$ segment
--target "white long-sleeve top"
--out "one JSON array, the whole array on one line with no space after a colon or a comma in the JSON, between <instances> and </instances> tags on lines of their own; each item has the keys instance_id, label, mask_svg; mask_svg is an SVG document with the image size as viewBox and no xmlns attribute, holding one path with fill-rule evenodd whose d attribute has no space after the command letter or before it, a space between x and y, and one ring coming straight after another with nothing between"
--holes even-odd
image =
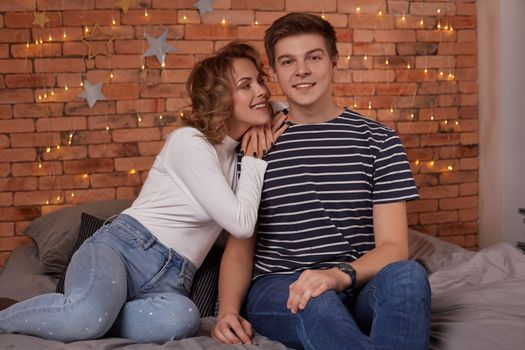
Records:
<instances>
[{"instance_id":1,"label":"white long-sleeve top","mask_svg":"<svg viewBox=\"0 0 525 350\"><path fill-rule=\"evenodd\" d=\"M156 158L139 195L130 208L122 212L131 216L137 220L159 239L162 243L188 258L198 268L223 228L235 237L246 238L254 233L266 165L264 160L246 156L242 158L242 172L237 184L236 163L237 156L235 150L239 143L227 136L221 145L211 145L201 132L191 127L182 127L172 132L168 137L162 149Z\"/></svg>"}]
</instances>

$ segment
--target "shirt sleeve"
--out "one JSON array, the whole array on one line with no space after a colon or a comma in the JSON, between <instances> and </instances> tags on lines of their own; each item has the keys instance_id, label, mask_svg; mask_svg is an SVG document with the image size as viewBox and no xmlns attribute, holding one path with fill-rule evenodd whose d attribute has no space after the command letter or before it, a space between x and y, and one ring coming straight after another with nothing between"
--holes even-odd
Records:
<instances>
[{"instance_id":1,"label":"shirt sleeve","mask_svg":"<svg viewBox=\"0 0 525 350\"><path fill-rule=\"evenodd\" d=\"M399 138L393 130L388 130L382 143L378 145L379 147L374 163L373 191L372 196L373 203L376 204L410 200L419 198L418 192L404 148L401 143Z\"/></svg>"},{"instance_id":2,"label":"shirt sleeve","mask_svg":"<svg viewBox=\"0 0 525 350\"><path fill-rule=\"evenodd\" d=\"M193 133L183 133L172 134L172 139L168 141L164 161L164 165L170 176L185 191L187 196L191 198L207 212L216 223L233 235L240 238L246 238L252 236L256 224L264 177L267 164L262 160L245 156L242 160L242 172L235 193L231 187L224 175L215 150L212 146L203 136Z\"/></svg>"}]
</instances>

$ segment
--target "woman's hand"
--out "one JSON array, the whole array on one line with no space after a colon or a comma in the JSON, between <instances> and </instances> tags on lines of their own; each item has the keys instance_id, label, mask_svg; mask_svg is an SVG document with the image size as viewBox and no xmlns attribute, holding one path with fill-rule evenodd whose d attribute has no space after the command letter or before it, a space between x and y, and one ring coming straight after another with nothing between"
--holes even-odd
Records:
<instances>
[{"instance_id":1,"label":"woman's hand","mask_svg":"<svg viewBox=\"0 0 525 350\"><path fill-rule=\"evenodd\" d=\"M288 124L286 123L287 115L280 113L272 118L271 122L258 126L252 126L244 135L242 139L241 150L243 154L261 158L265 156L280 135L288 128Z\"/></svg>"}]
</instances>

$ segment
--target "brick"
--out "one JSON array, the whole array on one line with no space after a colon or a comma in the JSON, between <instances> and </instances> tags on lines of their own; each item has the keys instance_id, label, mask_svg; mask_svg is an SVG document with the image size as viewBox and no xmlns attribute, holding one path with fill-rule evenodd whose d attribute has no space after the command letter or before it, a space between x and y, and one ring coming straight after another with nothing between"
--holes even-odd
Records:
<instances>
[{"instance_id":1,"label":"brick","mask_svg":"<svg viewBox=\"0 0 525 350\"><path fill-rule=\"evenodd\" d=\"M111 130L125 128L136 127L137 123L135 115L125 114L120 114L108 119L104 116L97 116L89 117L88 121L89 129L92 130L100 129L104 129L108 126ZM128 133L129 133L129 130L123 130Z\"/></svg>"},{"instance_id":2,"label":"brick","mask_svg":"<svg viewBox=\"0 0 525 350\"><path fill-rule=\"evenodd\" d=\"M455 30L464 29L475 29L477 26L477 21L475 17L470 17L459 16L455 17L450 18L450 25L452 25Z\"/></svg>"},{"instance_id":3,"label":"brick","mask_svg":"<svg viewBox=\"0 0 525 350\"><path fill-rule=\"evenodd\" d=\"M462 3L460 2L456 4L457 9L456 14L459 16L476 16L477 12L475 3Z\"/></svg>"},{"instance_id":4,"label":"brick","mask_svg":"<svg viewBox=\"0 0 525 350\"><path fill-rule=\"evenodd\" d=\"M419 189L420 196L423 198L429 199L450 198L454 198L458 196L459 192L459 185L448 185L446 186L441 186L423 187Z\"/></svg>"},{"instance_id":5,"label":"brick","mask_svg":"<svg viewBox=\"0 0 525 350\"><path fill-rule=\"evenodd\" d=\"M416 33L412 30L396 30L391 29L387 30L375 30L375 42L386 42L390 43L407 42L416 42Z\"/></svg>"},{"instance_id":6,"label":"brick","mask_svg":"<svg viewBox=\"0 0 525 350\"><path fill-rule=\"evenodd\" d=\"M0 163L0 177L6 177L10 175L10 164L8 163Z\"/></svg>"},{"instance_id":7,"label":"brick","mask_svg":"<svg viewBox=\"0 0 525 350\"><path fill-rule=\"evenodd\" d=\"M156 10L148 9L148 16L145 16L145 10L138 10L130 9L127 14L121 12L121 23L128 25L161 25L176 24L177 16L177 11L165 9L161 10Z\"/></svg>"},{"instance_id":8,"label":"brick","mask_svg":"<svg viewBox=\"0 0 525 350\"><path fill-rule=\"evenodd\" d=\"M30 30L26 29L8 29L0 28L0 43L24 43L24 44L30 41L31 37Z\"/></svg>"},{"instance_id":9,"label":"brick","mask_svg":"<svg viewBox=\"0 0 525 350\"><path fill-rule=\"evenodd\" d=\"M439 184L458 184L463 183L478 182L478 171L457 171L459 172L453 171L455 172L450 172L439 174Z\"/></svg>"},{"instance_id":10,"label":"brick","mask_svg":"<svg viewBox=\"0 0 525 350\"><path fill-rule=\"evenodd\" d=\"M412 95L416 93L417 87L416 83L405 83L401 84L397 83L390 84L376 84L376 91L378 95L393 95L397 96L404 95Z\"/></svg>"},{"instance_id":11,"label":"brick","mask_svg":"<svg viewBox=\"0 0 525 350\"><path fill-rule=\"evenodd\" d=\"M97 159L86 159L76 160L64 161L64 172L67 174L105 173L114 171L113 160L106 158L107 159L101 158Z\"/></svg>"},{"instance_id":12,"label":"brick","mask_svg":"<svg viewBox=\"0 0 525 350\"><path fill-rule=\"evenodd\" d=\"M150 128L146 129L139 129L132 133L127 130L113 130L113 140L116 142L122 142L145 141L152 141L160 139L160 131L156 128Z\"/></svg>"},{"instance_id":13,"label":"brick","mask_svg":"<svg viewBox=\"0 0 525 350\"><path fill-rule=\"evenodd\" d=\"M38 9L42 11L45 10L86 10L94 8L94 0L68 0L65 4L58 3L54 0L38 0Z\"/></svg>"},{"instance_id":14,"label":"brick","mask_svg":"<svg viewBox=\"0 0 525 350\"><path fill-rule=\"evenodd\" d=\"M323 11L328 12L335 12L337 4L337 0L324 0L321 6L316 2L305 1L299 0L287 0L285 3L285 10L289 12L315 12L319 14Z\"/></svg>"},{"instance_id":15,"label":"brick","mask_svg":"<svg viewBox=\"0 0 525 350\"><path fill-rule=\"evenodd\" d=\"M222 25L192 24L186 25L185 40L215 40L219 39L226 40L232 40L236 38L237 31L235 27L226 26Z\"/></svg>"},{"instance_id":16,"label":"brick","mask_svg":"<svg viewBox=\"0 0 525 350\"><path fill-rule=\"evenodd\" d=\"M428 146L433 146L454 145L458 145L460 141L459 140L459 135L455 134L430 134L426 135L421 135L421 146L425 147Z\"/></svg>"},{"instance_id":17,"label":"brick","mask_svg":"<svg viewBox=\"0 0 525 350\"><path fill-rule=\"evenodd\" d=\"M385 0L362 0L358 1L354 0L339 0L338 5L338 12L342 12L355 13L363 16L368 14L372 14L376 16L379 10L383 11L383 13L386 13L387 7ZM356 8L359 4L359 13Z\"/></svg>"},{"instance_id":18,"label":"brick","mask_svg":"<svg viewBox=\"0 0 525 350\"><path fill-rule=\"evenodd\" d=\"M255 19L253 11L245 10L233 10L217 10L213 12L208 14L201 19L203 24L215 25L218 23L222 23L223 18L227 26L234 26L245 25L254 26Z\"/></svg>"},{"instance_id":19,"label":"brick","mask_svg":"<svg viewBox=\"0 0 525 350\"><path fill-rule=\"evenodd\" d=\"M116 102L112 101L98 101L91 109L83 99L83 102L73 101L66 103L64 111L65 115L76 116L87 116L115 114L116 112ZM103 127L105 128L105 124Z\"/></svg>"},{"instance_id":20,"label":"brick","mask_svg":"<svg viewBox=\"0 0 525 350\"><path fill-rule=\"evenodd\" d=\"M54 103L38 104L30 103L32 104L16 104L13 111L14 117L19 118L30 118L62 116L64 111L63 104L58 103Z\"/></svg>"},{"instance_id":21,"label":"brick","mask_svg":"<svg viewBox=\"0 0 525 350\"><path fill-rule=\"evenodd\" d=\"M387 16L378 16L376 10L373 15L363 14L353 14L349 15L348 27L354 29L371 29L375 30L382 29L391 29L395 27L395 21L393 17Z\"/></svg>"},{"instance_id":22,"label":"brick","mask_svg":"<svg viewBox=\"0 0 525 350\"><path fill-rule=\"evenodd\" d=\"M477 35L476 30L473 30L469 29L467 30L460 30L456 31L457 33L457 39L458 43L461 42L477 42Z\"/></svg>"},{"instance_id":23,"label":"brick","mask_svg":"<svg viewBox=\"0 0 525 350\"><path fill-rule=\"evenodd\" d=\"M478 196L471 196L467 197L449 198L439 199L439 205L440 209L445 210L457 209L476 208L478 207Z\"/></svg>"},{"instance_id":24,"label":"brick","mask_svg":"<svg viewBox=\"0 0 525 350\"><path fill-rule=\"evenodd\" d=\"M2 192L4 193L0 193L0 207L7 207L12 205L13 203L13 197L11 192ZM1 230L2 223L0 223L0 236L2 235Z\"/></svg>"},{"instance_id":25,"label":"brick","mask_svg":"<svg viewBox=\"0 0 525 350\"><path fill-rule=\"evenodd\" d=\"M456 15L456 4L451 2L410 2L410 14L414 16L438 16L438 9L440 11L439 15L444 16L452 16Z\"/></svg>"},{"instance_id":26,"label":"brick","mask_svg":"<svg viewBox=\"0 0 525 350\"><path fill-rule=\"evenodd\" d=\"M37 206L24 206L20 207L9 207L3 208L0 212L0 221L13 221L28 220L32 220L39 216L40 216L40 208Z\"/></svg>"},{"instance_id":27,"label":"brick","mask_svg":"<svg viewBox=\"0 0 525 350\"><path fill-rule=\"evenodd\" d=\"M6 88L28 88L33 87L33 88L45 86L55 86L55 78L53 75L43 74L9 74L5 76Z\"/></svg>"},{"instance_id":28,"label":"brick","mask_svg":"<svg viewBox=\"0 0 525 350\"><path fill-rule=\"evenodd\" d=\"M96 131L79 131L73 133L72 143L78 145L103 144L107 144L111 142L111 135L105 130L100 130ZM68 142L68 138L69 132L65 132L62 137L64 143Z\"/></svg>"},{"instance_id":29,"label":"brick","mask_svg":"<svg viewBox=\"0 0 525 350\"><path fill-rule=\"evenodd\" d=\"M43 154L44 161L53 160L59 160L80 159L84 159L87 155L87 150L85 146L71 146L63 146L59 151L55 151L48 153L47 152Z\"/></svg>"},{"instance_id":30,"label":"brick","mask_svg":"<svg viewBox=\"0 0 525 350\"><path fill-rule=\"evenodd\" d=\"M160 151L164 145L164 141L154 141L152 142L139 142L138 144L138 148L140 155L145 156L150 156L157 155Z\"/></svg>"},{"instance_id":31,"label":"brick","mask_svg":"<svg viewBox=\"0 0 525 350\"><path fill-rule=\"evenodd\" d=\"M10 144L9 137L6 135L0 135L0 148L8 148ZM0 124L1 126L1 122L0 120Z\"/></svg>"},{"instance_id":32,"label":"brick","mask_svg":"<svg viewBox=\"0 0 525 350\"><path fill-rule=\"evenodd\" d=\"M155 157L130 157L126 158L115 158L115 171L122 171L126 172L132 169L139 171L144 170L149 170L153 164Z\"/></svg>"},{"instance_id":33,"label":"brick","mask_svg":"<svg viewBox=\"0 0 525 350\"><path fill-rule=\"evenodd\" d=\"M4 1L0 2L0 10L1 12L22 11L32 11L36 10L36 2L33 0L19 0L15 2L13 1Z\"/></svg>"},{"instance_id":34,"label":"brick","mask_svg":"<svg viewBox=\"0 0 525 350\"><path fill-rule=\"evenodd\" d=\"M432 134L437 132L438 128L438 124L434 122L401 122L397 124L398 128L398 132L401 134Z\"/></svg>"},{"instance_id":35,"label":"brick","mask_svg":"<svg viewBox=\"0 0 525 350\"><path fill-rule=\"evenodd\" d=\"M452 211L444 211L429 213L423 213L419 214L419 222L422 224L440 224L447 223L456 222L458 218L458 212L454 210Z\"/></svg>"},{"instance_id":36,"label":"brick","mask_svg":"<svg viewBox=\"0 0 525 350\"><path fill-rule=\"evenodd\" d=\"M137 198L140 192L140 187L136 186L134 187L121 187L117 188L116 195L116 199L133 199Z\"/></svg>"},{"instance_id":37,"label":"brick","mask_svg":"<svg viewBox=\"0 0 525 350\"><path fill-rule=\"evenodd\" d=\"M413 213L434 212L438 209L438 201L434 199L420 199L413 201L407 202L407 208L409 212Z\"/></svg>"},{"instance_id":38,"label":"brick","mask_svg":"<svg viewBox=\"0 0 525 350\"><path fill-rule=\"evenodd\" d=\"M461 133L460 136L460 143L463 145L468 145L479 144L479 134L476 132L469 132L467 133Z\"/></svg>"},{"instance_id":39,"label":"brick","mask_svg":"<svg viewBox=\"0 0 525 350\"><path fill-rule=\"evenodd\" d=\"M333 84L333 91L336 96L352 96L359 95L364 96L375 95L375 84L357 83L354 84Z\"/></svg>"},{"instance_id":40,"label":"brick","mask_svg":"<svg viewBox=\"0 0 525 350\"><path fill-rule=\"evenodd\" d=\"M395 55L395 44L391 43L353 43L353 54L362 56L366 55L371 56L375 55L378 56L391 56ZM357 57L354 57L353 60L358 59Z\"/></svg>"},{"instance_id":41,"label":"brick","mask_svg":"<svg viewBox=\"0 0 525 350\"><path fill-rule=\"evenodd\" d=\"M63 18L64 26L76 26L80 23L84 26L92 26L98 24L101 26L108 25L106 26L111 26L114 19L120 18L120 11L116 10L85 10L81 11L75 10L64 10L63 13ZM94 34L94 37L98 37L98 32ZM102 30L103 34L106 34L105 31ZM93 29L89 27L90 31Z\"/></svg>"},{"instance_id":42,"label":"brick","mask_svg":"<svg viewBox=\"0 0 525 350\"><path fill-rule=\"evenodd\" d=\"M395 76L387 71L381 70L368 70L366 71L352 71L352 78L354 82L358 83L387 82L394 82Z\"/></svg>"},{"instance_id":43,"label":"brick","mask_svg":"<svg viewBox=\"0 0 525 350\"><path fill-rule=\"evenodd\" d=\"M12 173L13 177L38 176L49 176L49 174L59 175L62 174L62 162L28 162L26 163L13 163L12 168ZM41 165L39 168L39 164Z\"/></svg>"},{"instance_id":44,"label":"brick","mask_svg":"<svg viewBox=\"0 0 525 350\"><path fill-rule=\"evenodd\" d=\"M87 128L86 117L76 117L70 116L70 117L38 119L36 124L36 128L38 132L51 131L62 131L83 130Z\"/></svg>"},{"instance_id":45,"label":"brick","mask_svg":"<svg viewBox=\"0 0 525 350\"><path fill-rule=\"evenodd\" d=\"M6 119L11 118L13 114L12 111L12 107L9 105L0 105L0 119Z\"/></svg>"},{"instance_id":46,"label":"brick","mask_svg":"<svg viewBox=\"0 0 525 350\"><path fill-rule=\"evenodd\" d=\"M419 85L418 93L423 95L430 94L456 94L458 90L457 83L454 81L450 82L447 81L443 82L424 82Z\"/></svg>"},{"instance_id":47,"label":"brick","mask_svg":"<svg viewBox=\"0 0 525 350\"><path fill-rule=\"evenodd\" d=\"M31 61L24 59L0 59L0 74L11 73L31 73L33 70L31 63Z\"/></svg>"},{"instance_id":48,"label":"brick","mask_svg":"<svg viewBox=\"0 0 525 350\"><path fill-rule=\"evenodd\" d=\"M21 58L40 57L38 58L47 57L58 57L62 56L62 48L61 44L57 43L45 43L41 45L29 44L29 48L26 44L11 45L11 53L12 57L17 58Z\"/></svg>"},{"instance_id":49,"label":"brick","mask_svg":"<svg viewBox=\"0 0 525 350\"><path fill-rule=\"evenodd\" d=\"M113 55L109 57L99 55L95 57L95 64L98 69L140 69L143 63L140 55ZM155 57L148 57L147 61L153 60L157 61ZM160 64L157 64L157 67L160 67Z\"/></svg>"},{"instance_id":50,"label":"brick","mask_svg":"<svg viewBox=\"0 0 525 350\"><path fill-rule=\"evenodd\" d=\"M413 43L396 43L396 50L397 54L402 56L409 55L415 55L422 56L435 55L438 49L438 45L435 43L426 43L417 42Z\"/></svg>"},{"instance_id":51,"label":"brick","mask_svg":"<svg viewBox=\"0 0 525 350\"><path fill-rule=\"evenodd\" d=\"M425 96L416 96L412 97L406 96L399 96L397 99L397 104L398 108L426 108L438 105L437 104L437 100L436 96L427 95Z\"/></svg>"},{"instance_id":52,"label":"brick","mask_svg":"<svg viewBox=\"0 0 525 350\"><path fill-rule=\"evenodd\" d=\"M126 113L133 113L140 112L144 113L151 112L158 112L159 104L157 99L139 99L135 100L123 100L117 101L116 108L117 113L121 114Z\"/></svg>"},{"instance_id":53,"label":"brick","mask_svg":"<svg viewBox=\"0 0 525 350\"><path fill-rule=\"evenodd\" d=\"M112 186L111 188L92 189L78 190L79 189L72 190L68 190L64 192L64 197L67 203L77 204L80 203L86 203L90 202L115 199L115 190ZM72 193L75 196L71 196Z\"/></svg>"},{"instance_id":54,"label":"brick","mask_svg":"<svg viewBox=\"0 0 525 350\"><path fill-rule=\"evenodd\" d=\"M39 178L39 184L38 186L39 190L66 189L87 188L89 185L89 183L83 179L81 175L62 175L58 176L44 176ZM84 174L86 171L84 169Z\"/></svg>"},{"instance_id":55,"label":"brick","mask_svg":"<svg viewBox=\"0 0 525 350\"><path fill-rule=\"evenodd\" d=\"M126 172L114 172L110 174L94 174L90 175L90 180L92 188L108 187L131 186L140 184L140 177L137 175L130 175Z\"/></svg>"},{"instance_id":56,"label":"brick","mask_svg":"<svg viewBox=\"0 0 525 350\"><path fill-rule=\"evenodd\" d=\"M36 45L35 40L41 40L45 43L50 41L48 36L52 36L52 41L57 42L61 42L65 43L74 40L79 40L84 37L83 27L64 27L46 28L42 29L38 27L33 27L31 30L31 35L34 40L30 44ZM67 36L64 39L64 34ZM39 46L43 46L40 43Z\"/></svg>"},{"instance_id":57,"label":"brick","mask_svg":"<svg viewBox=\"0 0 525 350\"><path fill-rule=\"evenodd\" d=\"M459 68L472 68L477 66L477 56L475 55L458 55L456 61L456 66Z\"/></svg>"},{"instance_id":58,"label":"brick","mask_svg":"<svg viewBox=\"0 0 525 350\"><path fill-rule=\"evenodd\" d=\"M477 52L477 44L476 42L448 43L442 42L439 44L438 53L440 55L475 55Z\"/></svg>"},{"instance_id":59,"label":"brick","mask_svg":"<svg viewBox=\"0 0 525 350\"><path fill-rule=\"evenodd\" d=\"M49 58L43 59L37 58L34 63L35 67L35 72L40 73L44 73L48 72L52 73L75 72L75 73L84 71L86 68L83 59L69 58Z\"/></svg>"},{"instance_id":60,"label":"brick","mask_svg":"<svg viewBox=\"0 0 525 350\"><path fill-rule=\"evenodd\" d=\"M14 223L0 222L0 237L5 237L14 236Z\"/></svg>"},{"instance_id":61,"label":"brick","mask_svg":"<svg viewBox=\"0 0 525 350\"><path fill-rule=\"evenodd\" d=\"M33 121L29 119L16 119L12 120L0 120L0 133L11 133L26 132L30 132L35 130L35 126Z\"/></svg>"},{"instance_id":62,"label":"brick","mask_svg":"<svg viewBox=\"0 0 525 350\"><path fill-rule=\"evenodd\" d=\"M119 99L131 99L139 97L139 85L136 83L132 84L111 84L104 86L103 90L103 94L105 95L108 100Z\"/></svg>"},{"instance_id":63,"label":"brick","mask_svg":"<svg viewBox=\"0 0 525 350\"><path fill-rule=\"evenodd\" d=\"M148 85L142 85L140 93L141 97L146 98L157 98L164 97L168 98L177 97L181 97L186 96L186 91L185 84L150 84Z\"/></svg>"},{"instance_id":64,"label":"brick","mask_svg":"<svg viewBox=\"0 0 525 350\"><path fill-rule=\"evenodd\" d=\"M284 5L285 1L283 0L231 0L231 5L232 9L240 9L263 10L273 10L271 11L279 10L281 11L285 9Z\"/></svg>"},{"instance_id":65,"label":"brick","mask_svg":"<svg viewBox=\"0 0 525 350\"><path fill-rule=\"evenodd\" d=\"M137 156L140 154L136 143L116 143L118 144L100 145L90 145L88 151L90 158L101 158L114 157L133 156Z\"/></svg>"},{"instance_id":66,"label":"brick","mask_svg":"<svg viewBox=\"0 0 525 350\"><path fill-rule=\"evenodd\" d=\"M36 153L34 149L20 148L11 148L9 149L0 149L0 158L3 161L11 162L30 161L34 161L36 158Z\"/></svg>"},{"instance_id":67,"label":"brick","mask_svg":"<svg viewBox=\"0 0 525 350\"><path fill-rule=\"evenodd\" d=\"M0 192L16 191L31 190L35 190L37 187L37 179L30 177L20 177L18 178L0 178Z\"/></svg>"}]
</instances>

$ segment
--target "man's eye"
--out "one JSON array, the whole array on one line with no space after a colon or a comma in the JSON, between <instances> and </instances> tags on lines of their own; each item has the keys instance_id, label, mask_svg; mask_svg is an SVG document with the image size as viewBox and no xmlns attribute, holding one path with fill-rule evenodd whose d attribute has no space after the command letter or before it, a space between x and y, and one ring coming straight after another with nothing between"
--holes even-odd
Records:
<instances>
[{"instance_id":1,"label":"man's eye","mask_svg":"<svg viewBox=\"0 0 525 350\"><path fill-rule=\"evenodd\" d=\"M291 64L293 62L290 60L282 60L281 63L282 66L286 66Z\"/></svg>"},{"instance_id":2,"label":"man's eye","mask_svg":"<svg viewBox=\"0 0 525 350\"><path fill-rule=\"evenodd\" d=\"M312 56L311 55L310 60L315 61L320 60L321 58L321 56L315 55L316 56Z\"/></svg>"}]
</instances>

